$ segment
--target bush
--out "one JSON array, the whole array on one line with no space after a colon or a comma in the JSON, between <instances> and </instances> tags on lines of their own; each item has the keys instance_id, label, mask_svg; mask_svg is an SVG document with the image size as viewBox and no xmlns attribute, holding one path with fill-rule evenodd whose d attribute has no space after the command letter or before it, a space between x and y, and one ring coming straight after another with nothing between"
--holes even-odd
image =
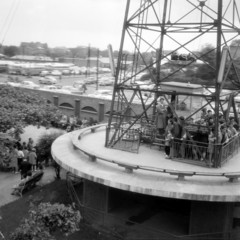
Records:
<instances>
[{"instance_id":1,"label":"bush","mask_svg":"<svg viewBox=\"0 0 240 240\"><path fill-rule=\"evenodd\" d=\"M45 132L40 136L36 145L38 150L41 151L43 150L45 154L45 158L48 159L50 159L49 158L53 160L51 153L51 147L53 142L60 136L64 134L64 132L62 131L52 131L49 133ZM56 175L56 179L60 179L60 168L59 164L57 164L54 160L53 165L53 166L55 170Z\"/></svg>"},{"instance_id":2,"label":"bush","mask_svg":"<svg viewBox=\"0 0 240 240\"><path fill-rule=\"evenodd\" d=\"M61 113L56 106L47 103L47 100L40 96L36 94L32 93L25 93L20 89L14 88L10 86L1 85L0 92L0 132L5 132L13 127L16 128L16 125L21 123L22 126L30 124L34 125L45 122L49 123L54 120L57 116L61 115Z\"/></svg>"},{"instance_id":3,"label":"bush","mask_svg":"<svg viewBox=\"0 0 240 240\"><path fill-rule=\"evenodd\" d=\"M74 206L66 206L63 204L56 203L56 204L45 203L41 203L38 207L32 204L29 213L30 215L28 219L24 219L20 227L16 229L16 230L10 237L11 240L51 240L56 239L50 234L57 230L59 230L65 234L66 236L79 230L78 228L78 224L81 218L79 210L75 210Z\"/></svg>"}]
</instances>

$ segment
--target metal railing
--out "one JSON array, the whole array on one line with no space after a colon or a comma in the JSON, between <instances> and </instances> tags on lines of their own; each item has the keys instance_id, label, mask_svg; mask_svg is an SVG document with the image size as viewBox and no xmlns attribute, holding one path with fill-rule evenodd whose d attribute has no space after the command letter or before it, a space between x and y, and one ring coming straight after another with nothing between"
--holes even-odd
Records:
<instances>
[{"instance_id":1,"label":"metal railing","mask_svg":"<svg viewBox=\"0 0 240 240\"><path fill-rule=\"evenodd\" d=\"M240 148L240 135L237 135L237 136L231 139L230 140L227 144L224 144L219 147L221 147L220 158L220 162L221 166L225 163L236 154L237 154Z\"/></svg>"}]
</instances>

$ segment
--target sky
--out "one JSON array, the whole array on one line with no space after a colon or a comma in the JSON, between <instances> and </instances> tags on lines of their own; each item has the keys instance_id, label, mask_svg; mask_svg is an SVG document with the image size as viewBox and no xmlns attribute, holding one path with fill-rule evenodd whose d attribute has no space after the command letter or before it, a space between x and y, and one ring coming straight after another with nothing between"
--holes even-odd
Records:
<instances>
[{"instance_id":1,"label":"sky","mask_svg":"<svg viewBox=\"0 0 240 240\"><path fill-rule=\"evenodd\" d=\"M88 46L89 44L102 50L106 49L108 44L112 44L114 51L119 49L127 0L1 0L0 5L1 12L0 19L0 42L4 45L20 45L21 42L39 42L46 43L51 47L65 46L69 48L79 46ZM188 1L184 0L173 0L171 17L173 21L183 14L183 12L192 8L191 4L183 5ZM191 44L189 47L196 50L201 45L205 43L211 43L215 44L216 40L214 37L206 37ZM139 6L141 0L131 0L129 17ZM196 11L185 20L195 20L200 19L200 11ZM164 49L174 48L176 44L171 40L165 42ZM217 4L217 0L208 0L207 5L216 9ZM188 37L179 34L172 37L182 41L187 41ZM133 47L129 39L125 41L125 49L131 51ZM160 19L163 6L161 5L164 1L160 0L158 12ZM148 41L154 41L155 37L147 32L146 36L153 38ZM225 9L229 0L223 0ZM195 4L198 0L190 0ZM227 13L226 16L231 17ZM206 16L203 18L206 20Z\"/></svg>"}]
</instances>

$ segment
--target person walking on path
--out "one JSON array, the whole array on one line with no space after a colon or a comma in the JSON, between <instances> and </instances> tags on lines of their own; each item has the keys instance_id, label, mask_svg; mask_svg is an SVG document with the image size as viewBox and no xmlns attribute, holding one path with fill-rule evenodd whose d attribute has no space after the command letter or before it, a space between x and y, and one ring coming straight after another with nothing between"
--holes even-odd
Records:
<instances>
[{"instance_id":1,"label":"person walking on path","mask_svg":"<svg viewBox=\"0 0 240 240\"><path fill-rule=\"evenodd\" d=\"M32 171L36 171L36 167L37 159L36 150L34 147L31 152L29 154L29 163L30 163L32 167Z\"/></svg>"},{"instance_id":2,"label":"person walking on path","mask_svg":"<svg viewBox=\"0 0 240 240\"><path fill-rule=\"evenodd\" d=\"M30 171L31 171L31 164L26 160L28 159L24 159L20 166L21 175L21 179L23 179L24 176Z\"/></svg>"}]
</instances>

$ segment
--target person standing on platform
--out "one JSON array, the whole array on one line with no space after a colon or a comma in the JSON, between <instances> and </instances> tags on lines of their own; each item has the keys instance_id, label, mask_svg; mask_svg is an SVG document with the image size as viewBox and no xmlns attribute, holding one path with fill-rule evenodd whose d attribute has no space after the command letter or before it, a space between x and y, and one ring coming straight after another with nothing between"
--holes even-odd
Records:
<instances>
[{"instance_id":1,"label":"person standing on platform","mask_svg":"<svg viewBox=\"0 0 240 240\"><path fill-rule=\"evenodd\" d=\"M156 107L157 115L157 128L159 132L159 134L164 134L164 132L166 125L166 110L164 102L164 98L162 97L161 96L160 101Z\"/></svg>"}]
</instances>

